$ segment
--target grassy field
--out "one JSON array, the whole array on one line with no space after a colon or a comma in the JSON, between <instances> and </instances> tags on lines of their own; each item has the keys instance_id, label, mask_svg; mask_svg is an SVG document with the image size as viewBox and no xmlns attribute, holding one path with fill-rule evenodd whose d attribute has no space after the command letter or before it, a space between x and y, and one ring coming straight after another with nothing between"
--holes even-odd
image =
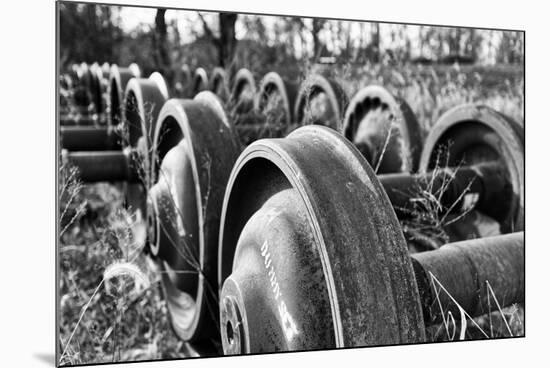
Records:
<instances>
[{"instance_id":1,"label":"grassy field","mask_svg":"<svg viewBox=\"0 0 550 368\"><path fill-rule=\"evenodd\" d=\"M183 357L182 344L175 336L170 327L156 268L140 251L145 239L145 224L123 208L122 186L108 184L82 185L73 169L62 166L60 170L59 193L60 228L59 247L59 348L62 353L60 364L74 364ZM426 132L443 112L461 103L470 102L484 103L524 124L523 69L515 67L484 68L480 67L431 67L409 66L396 68L375 66L361 68L345 66L333 69L333 76L341 81L344 88L350 95L360 87L373 83L383 85L409 103ZM446 341L459 339L523 335L523 307L513 306L499 313L469 321L467 330L460 330L460 317L427 331L432 341Z\"/></svg>"}]
</instances>

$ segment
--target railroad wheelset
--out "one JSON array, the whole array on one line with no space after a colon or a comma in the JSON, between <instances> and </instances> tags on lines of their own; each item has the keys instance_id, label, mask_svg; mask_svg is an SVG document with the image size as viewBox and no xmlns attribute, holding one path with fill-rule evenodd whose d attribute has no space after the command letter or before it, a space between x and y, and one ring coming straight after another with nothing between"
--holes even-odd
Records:
<instances>
[{"instance_id":1,"label":"railroad wheelset","mask_svg":"<svg viewBox=\"0 0 550 368\"><path fill-rule=\"evenodd\" d=\"M104 108L102 100L102 90L101 81L103 78L103 74L101 69L97 63L88 66L85 62L80 65L80 76L79 81L82 86L87 94L87 101L92 104L92 111L95 113L100 114L104 112Z\"/></svg>"},{"instance_id":2,"label":"railroad wheelset","mask_svg":"<svg viewBox=\"0 0 550 368\"><path fill-rule=\"evenodd\" d=\"M184 98L189 97L193 78L189 67L187 64L183 64L183 65L175 70L174 77L172 84L173 84L173 88L172 95L178 98Z\"/></svg>"},{"instance_id":3,"label":"railroad wheelset","mask_svg":"<svg viewBox=\"0 0 550 368\"><path fill-rule=\"evenodd\" d=\"M427 192L441 203L438 212L455 214L459 221L463 211L477 211L497 221L501 233L523 230L523 132L512 120L484 106L462 105L443 115L432 130L420 155L419 139L414 131L417 123L409 108L379 87L368 87L352 100L339 128L351 142L328 128L313 126L299 128L285 138L261 140L251 144L239 157L238 130L226 117L221 102L210 92L201 92L192 100L161 100L148 124L141 114L148 98L138 98L139 79L132 79L126 90L122 120L126 149L114 152L100 167L101 180L126 180L128 203L147 217L149 250L159 267L172 325L177 335L199 354L241 353L419 342L425 340L424 326L437 322L432 273L452 294L456 292L463 307L474 316L488 311L477 302L479 287L487 279L504 305L523 301L523 233L518 233L448 245L429 252L409 256L404 231L397 219L407 218L418 201L411 189ZM282 96L285 123L297 118L291 115L293 88L271 72L263 80L254 105L258 110L272 93ZM390 161L376 154L381 136L393 138L394 130L388 131L389 122L394 122L396 144L389 138L386 148ZM322 114L308 122L319 124L339 118L347 105L338 105L338 113L329 119ZM386 114L382 123L368 125L379 112ZM299 100L316 97L303 87ZM377 177L367 162L375 168L380 161L383 174ZM485 234L457 233L453 240ZM145 162L141 173L135 169L135 162ZM512 270L506 279L501 274L504 268ZM448 279L446 272L457 276L455 281ZM80 167L88 163L74 161Z\"/></svg>"},{"instance_id":4,"label":"railroad wheelset","mask_svg":"<svg viewBox=\"0 0 550 368\"><path fill-rule=\"evenodd\" d=\"M376 170L377 173L403 172L416 172L418 168L422 146L422 129L410 107L404 100L395 97L382 87L378 86L368 86L358 91L351 100L345 112L342 127L342 131L347 139L353 142Z\"/></svg>"},{"instance_id":5,"label":"railroad wheelset","mask_svg":"<svg viewBox=\"0 0 550 368\"><path fill-rule=\"evenodd\" d=\"M250 111L246 110L243 114L249 114L246 118L239 117L238 109L233 111L236 123L236 130L241 142L246 145L260 138L281 137L294 128L293 117L293 105L297 92L298 87L297 83L283 78L277 72L269 72L262 79L259 84L258 89L254 97L253 110Z\"/></svg>"},{"instance_id":6,"label":"railroad wheelset","mask_svg":"<svg viewBox=\"0 0 550 368\"><path fill-rule=\"evenodd\" d=\"M337 82L329 78L319 75L315 75L309 78L300 86L297 81L282 78L277 72L269 72L262 79L257 87L251 72L246 69L240 69L233 79L230 96L228 100L231 116L235 123L235 127L242 143L246 145L260 138L281 137L299 126L306 124L319 124L341 129L339 122L347 101L347 96ZM220 81L212 84L211 88L223 101L225 93L222 81L224 77L223 69L215 68L216 79Z\"/></svg>"},{"instance_id":7,"label":"railroad wheelset","mask_svg":"<svg viewBox=\"0 0 550 368\"><path fill-rule=\"evenodd\" d=\"M126 68L120 68L114 64L110 66L107 63L100 66L96 62L90 66L83 63L73 68L72 74L75 81L73 88L77 91L81 91L80 95L75 102L79 110L78 115L60 116L60 126L70 126L74 125L83 126L89 126L99 124L116 125L120 119L120 105L122 101L127 82L133 77L139 77L141 73L139 67L135 63ZM104 95L108 95L107 101L104 100Z\"/></svg>"},{"instance_id":8,"label":"railroad wheelset","mask_svg":"<svg viewBox=\"0 0 550 368\"><path fill-rule=\"evenodd\" d=\"M254 93L254 105L250 106L249 98L239 97L232 100L236 106L232 113L237 116L236 121L236 130L242 142L246 145L260 138L281 137L298 127L307 124L315 124L328 126L341 131L340 121L342 113L347 103L347 96L338 83L332 79L319 75L314 75L305 80L300 86L297 81L288 80L273 71L265 75L260 82L257 92L255 88L249 90L248 94ZM238 77L248 86L252 84L252 77L249 71L242 71L242 75ZM234 95L243 96L238 90L237 77L233 85ZM252 111L256 113L244 118L239 117Z\"/></svg>"},{"instance_id":9,"label":"railroad wheelset","mask_svg":"<svg viewBox=\"0 0 550 368\"><path fill-rule=\"evenodd\" d=\"M247 68L242 68L237 71L231 83L230 103L235 114L244 114L252 110L254 106L254 99L256 94L257 88L253 74Z\"/></svg>"},{"instance_id":10,"label":"railroad wheelset","mask_svg":"<svg viewBox=\"0 0 550 368\"><path fill-rule=\"evenodd\" d=\"M200 67L196 69L193 76L192 93L193 96L204 90L208 90L209 86L209 83L207 73L205 69Z\"/></svg>"},{"instance_id":11,"label":"railroad wheelset","mask_svg":"<svg viewBox=\"0 0 550 368\"><path fill-rule=\"evenodd\" d=\"M210 83L209 90L215 94L225 103L228 99L230 95L229 82L228 77L226 72L223 68L219 67L215 67L212 72L212 75L210 79Z\"/></svg>"},{"instance_id":12,"label":"railroad wheelset","mask_svg":"<svg viewBox=\"0 0 550 368\"><path fill-rule=\"evenodd\" d=\"M119 122L117 125L109 124L102 126L61 126L60 130L61 142L62 147L71 151L98 151L120 149L131 138L121 136L124 134L132 133L132 140L136 134L140 134L140 128L137 123L130 124L134 126L130 129L124 125L125 119L116 118ZM118 105L119 114L127 114L133 120L147 118L148 122L155 119L150 115L155 115L155 109L159 109L168 97L168 90L165 82L163 78L157 71L150 75L148 79L142 78L136 78L138 82L133 82L130 89L126 88L129 83L132 79L128 80L125 85L125 91L123 94L123 103ZM131 101L125 101L128 93ZM133 101L137 99L140 101Z\"/></svg>"},{"instance_id":13,"label":"railroad wheelset","mask_svg":"<svg viewBox=\"0 0 550 368\"><path fill-rule=\"evenodd\" d=\"M460 170L470 167L477 171L477 175L481 175L483 186L464 200L475 203L476 208L497 221L500 233L519 231L524 230L524 192L525 188L524 161L524 132L522 127L514 120L486 106L480 105L466 104L454 108L444 113L434 126L426 139L419 166L420 172L428 172L444 162L444 166L456 167ZM472 186L478 185L474 180Z\"/></svg>"},{"instance_id":14,"label":"railroad wheelset","mask_svg":"<svg viewBox=\"0 0 550 368\"><path fill-rule=\"evenodd\" d=\"M108 90L109 100L109 124L115 126L120 122L121 115L122 113L121 108L127 83L134 77L139 78L141 75L139 68L136 64L132 64L128 67L119 67L116 65L112 65L110 70Z\"/></svg>"},{"instance_id":15,"label":"railroad wheelset","mask_svg":"<svg viewBox=\"0 0 550 368\"><path fill-rule=\"evenodd\" d=\"M503 305L523 301L523 233L468 241L410 257L401 229L383 186L358 150L340 135L323 127L309 126L298 129L285 138L262 140L251 144L240 156L232 172L224 199L219 242L218 270L220 291L220 328L224 353L233 354L422 342L425 338L425 324L436 320L432 302L435 294L431 277L447 281L452 273L453 280L444 286L451 295L460 295L462 306L471 316L488 312L479 299L480 288L488 281Z\"/></svg>"},{"instance_id":16,"label":"railroad wheelset","mask_svg":"<svg viewBox=\"0 0 550 368\"><path fill-rule=\"evenodd\" d=\"M142 218L146 218L146 196L150 181L149 176L152 156L153 136L159 112L168 98L166 85L160 74L154 73L148 78L133 78L128 81L124 95L124 106L121 110L122 116L119 124L115 127L110 126L90 129L68 129L62 130L62 142L74 142L77 151L70 152L64 151L64 159L78 168L81 180L85 182L122 182L126 205L133 210L140 212ZM105 146L105 142L117 142L113 145ZM80 151L78 149L91 149L96 150Z\"/></svg>"},{"instance_id":17,"label":"railroad wheelset","mask_svg":"<svg viewBox=\"0 0 550 368\"><path fill-rule=\"evenodd\" d=\"M299 126L311 124L323 125L345 133L347 138L353 141L373 166L378 167L378 173L401 172L417 172L422 146L421 130L414 114L405 102L394 97L382 87L374 86L366 87L354 96L348 107L348 97L338 82L331 78L315 74L308 78L299 86L295 82L284 79L275 72L270 72L261 80L255 101L255 110L259 115L252 124L235 124L242 143L247 144L260 138L282 137Z\"/></svg>"},{"instance_id":18,"label":"railroad wheelset","mask_svg":"<svg viewBox=\"0 0 550 368\"><path fill-rule=\"evenodd\" d=\"M255 99L255 108L259 111L267 109L271 107L271 110L279 110L283 113L280 119L282 124L289 126L294 122L294 103L296 99L298 91L298 84L284 79L276 72L268 72L262 79L260 83L258 92Z\"/></svg>"},{"instance_id":19,"label":"railroad wheelset","mask_svg":"<svg viewBox=\"0 0 550 368\"><path fill-rule=\"evenodd\" d=\"M304 248L312 250L320 237L318 231L333 231L332 237L342 236L343 238L357 241L361 238L354 232L356 227L368 232L375 228L385 229L384 237L380 235L376 235L381 248L389 238L400 249L404 247L404 251L391 250L392 257L407 251L402 231L397 221L396 214L392 208L397 202L405 208L411 196L398 189L407 188L414 184L425 185L426 179L430 175L435 177L434 181L438 191L442 192L441 196L445 205L459 201L463 198L464 193L474 193L479 201L478 209L483 210L483 203L489 200L509 201L508 190L501 190L504 186L500 186L493 191L487 192L483 191L485 183L504 178L507 174L502 175L504 168L500 167L491 161L480 163L480 168L465 167L455 172L451 175L458 183L443 187L438 178L440 174L429 172L418 174L397 174L375 177L372 171L367 171L371 182L367 181L364 173L360 175L356 173L352 175L347 171L366 170L367 164L357 150L349 148L351 144L342 137L333 132L323 128L310 127L301 129L283 139L267 140L261 140L254 143L243 152L235 165L227 186L220 228L220 247L217 255L218 265L218 286L221 287L226 278L236 266L244 268L236 270L235 277L238 281L232 279L227 282L230 296L228 301L224 301L224 293L221 289L220 299L221 317L222 322L219 330L202 331L202 339L198 341L188 340L190 344L200 351L207 351L209 355L218 348L216 342L221 331L222 342L230 345L237 344L239 332L230 329L227 324L228 320L231 326L242 326L234 328L243 328L246 324L244 320L236 319L243 312L235 309L238 305L238 298L233 293L239 294L242 286L239 282L251 283L246 285L253 287L255 282L270 281L267 285L274 289L274 295L278 295L282 286L277 286L275 273L270 269L265 270L266 274L263 279L254 273L254 277L246 277L246 282L238 278L242 273L258 271L258 264L252 263L249 268L247 265L256 259L257 254L248 258L249 250L235 250L237 244L242 238L245 244L253 243L259 246L259 254L263 256L264 265L271 262L266 254L271 254L265 242L258 243L254 237L261 235L270 236L274 239L286 239L290 242L296 242L302 247L306 243L310 245ZM301 263L293 268L288 269L283 266L281 273L286 280L290 279L299 284L302 292L308 282L305 278L315 275L320 275L318 270L314 272L313 268ZM314 253L301 253L293 248L285 253L278 255L279 261L291 267L289 260L302 260L306 263L315 258ZM276 303L271 305L261 305L257 307L243 307L260 313L276 310L288 310L288 306ZM359 188L363 186L370 190L374 184L378 189L367 198L372 202L360 203L354 193L364 190ZM292 214L280 220L283 225L272 232L266 227L278 213L286 211ZM302 197L297 196L295 192L289 190L295 186L300 186L299 181L305 178L307 173L311 174L307 182L313 189L303 189ZM295 326L284 311L280 314L282 328L288 330L284 333L293 334ZM310 214L316 207L324 217L323 221L312 226L310 222L304 223ZM334 345L316 345L318 340L308 340L307 335L304 341L312 345L293 345L294 347L287 346L283 349L302 349L306 346L319 348ZM372 223L366 227L362 220L367 214L359 211L367 211L374 214L383 214L384 218L375 217ZM259 320L264 317L253 317L259 319L249 323L255 326L269 326L277 322L272 315L269 321ZM192 308L196 308L192 315L207 319L213 318L211 314L207 313L195 304ZM296 163L290 158L278 151L292 150L293 154L300 155L302 162ZM413 284L409 281L399 287L411 289L408 293L415 294L409 298L416 303L416 289L412 288ZM340 251L346 254L339 257L353 257L358 248L348 249L344 247ZM252 229L259 228L257 235L250 235L252 239L247 238L248 234L244 229L251 223ZM293 226L302 229L308 229L308 223L313 228L312 233L295 233ZM191 211L178 215L184 217L189 216L189 219L198 218L200 213ZM280 345L274 345L269 349L263 346L257 350L242 350L246 352L269 351L275 349ZM326 329L316 326L310 331L326 331L323 339L331 334L331 328ZM510 252L515 258L518 254L518 242L515 234L514 247ZM307 295L314 295L319 291L318 285L311 281L311 292ZM224 180L209 182L210 188L220 188ZM416 314L412 317L417 324L416 329L423 325L421 317ZM302 208L298 205L305 195L311 196ZM414 334L410 341L422 341L423 335ZM296 320L314 320L315 318L302 314ZM228 347L227 353L243 352L235 347ZM333 247L342 244L340 238L333 238ZM253 218L253 214L268 206L268 210ZM324 305L325 313L335 306L329 303ZM231 166L233 158L228 158L225 162L225 168ZM323 190L324 197L314 195L317 190ZM359 342L336 346L360 346ZM276 153L280 153L280 157L271 151L273 145L278 148ZM236 259L238 253L238 259L247 259L238 266ZM157 220L167 222L171 216L167 215L163 221L160 216ZM277 338L271 335L265 339L272 342ZM342 226L348 226L349 232L342 232ZM333 192L337 186L340 193L337 197ZM410 280L411 274L398 276ZM314 299L313 305L323 304L319 300ZM473 241L473 245L486 243L483 241ZM210 254L210 262L216 258L216 254ZM346 264L345 258L341 258L339 264ZM449 175L449 171L445 168L442 175ZM343 223L332 220L336 218L342 218ZM162 230L157 226L155 231L158 235ZM317 264L324 264L328 262L325 258ZM403 321L396 321L395 325L402 326ZM380 336L373 336L371 342L376 341ZM335 206L330 211L323 206ZM300 305L308 305L304 300L300 300ZM230 129L225 129L228 136L232 133ZM180 159L180 165L184 165L186 160ZM185 282L181 281L181 288L185 288ZM259 295L257 289L254 293L256 299ZM272 291L266 291L267 295L262 296L268 297ZM514 137L517 143L521 141L518 137ZM175 238L166 234L165 238ZM478 257L476 252L470 257ZM293 180L287 176L296 176ZM262 341L255 338L250 337L255 341ZM354 247L361 247L360 242ZM346 283L342 278L339 283ZM501 244L498 239L495 244ZM513 301L518 301L515 295ZM281 170L280 165L286 168ZM342 182L346 177L348 181ZM202 191L207 191L206 186ZM353 217L353 222L348 216ZM428 292L423 290L423 295ZM465 274L465 278L471 277ZM186 184L187 188L192 185ZM383 339L379 341L390 341ZM409 341L405 339L400 342ZM401 258L401 262L406 262ZM398 282L403 282L400 278ZM505 290L504 286L501 290ZM357 326L365 326L361 324Z\"/></svg>"},{"instance_id":20,"label":"railroad wheelset","mask_svg":"<svg viewBox=\"0 0 550 368\"><path fill-rule=\"evenodd\" d=\"M435 123L427 138L421 154L418 173L405 172L381 174L379 178L397 214L404 224L415 223L417 227L424 228L423 232L433 226L445 230L438 236L439 244L464 239L481 237L523 230L524 216L523 202L524 178L524 140L522 131L517 123L484 105L464 104L448 111ZM404 229L408 239L422 240L423 236L406 225ZM433 236L428 236L432 241L418 245L434 248L438 246ZM414 158L414 154L409 153L409 159Z\"/></svg>"},{"instance_id":21,"label":"railroad wheelset","mask_svg":"<svg viewBox=\"0 0 550 368\"><path fill-rule=\"evenodd\" d=\"M168 100L160 113L155 133L152 172L153 183L148 195L148 224L151 253L160 266L163 286L173 329L179 338L191 343L204 355L220 350L217 328L217 306L216 267L217 239L222 200L227 180L233 164L239 153L239 146L233 135L232 128L217 97L210 92L201 92L192 100Z\"/></svg>"},{"instance_id":22,"label":"railroad wheelset","mask_svg":"<svg viewBox=\"0 0 550 368\"><path fill-rule=\"evenodd\" d=\"M328 126L338 131L342 131L342 118L349 99L347 95L338 82L331 78L318 74L313 74L304 81L296 98L294 116L296 122L300 125L314 124Z\"/></svg>"},{"instance_id":23,"label":"railroad wheelset","mask_svg":"<svg viewBox=\"0 0 550 368\"><path fill-rule=\"evenodd\" d=\"M103 79L103 72L100 66L96 63L89 65L85 63L77 65L73 65L72 69L65 79L67 81L60 85L72 91L71 96L75 110L77 111L63 112L60 119L61 125L90 125L101 121L100 117L105 113L106 107L103 100L104 84L102 83Z\"/></svg>"}]
</instances>

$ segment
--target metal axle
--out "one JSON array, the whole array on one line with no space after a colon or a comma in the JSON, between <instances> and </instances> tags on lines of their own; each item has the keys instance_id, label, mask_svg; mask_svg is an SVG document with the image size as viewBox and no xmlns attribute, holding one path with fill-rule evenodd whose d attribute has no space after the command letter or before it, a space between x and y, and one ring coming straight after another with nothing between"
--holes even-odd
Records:
<instances>
[{"instance_id":1,"label":"metal axle","mask_svg":"<svg viewBox=\"0 0 550 368\"><path fill-rule=\"evenodd\" d=\"M493 293L501 307L508 306L514 303L524 303L524 231L510 234L451 243L433 251L413 254L411 257L418 287L425 322L426 326L441 322L443 316L447 316L449 311L455 319L459 318L461 312L458 305L471 317L479 316L498 309Z\"/></svg>"},{"instance_id":2,"label":"metal axle","mask_svg":"<svg viewBox=\"0 0 550 368\"><path fill-rule=\"evenodd\" d=\"M138 152L135 150L124 149L126 150L114 151L88 152L69 152L65 150L62 153L62 160L74 166L78 169L80 178L84 183L125 181L131 183L140 183Z\"/></svg>"},{"instance_id":3,"label":"metal axle","mask_svg":"<svg viewBox=\"0 0 550 368\"><path fill-rule=\"evenodd\" d=\"M424 193L429 193L440 202L443 212L448 209L459 210L465 210L472 207L480 210L496 218L501 214L506 213L506 209L502 207L507 205L511 202L506 200L512 195L512 188L507 176L506 167L494 162L456 168L445 168L425 173L415 174L404 173L386 174L378 176L395 210L401 215L410 214L413 198L425 199Z\"/></svg>"},{"instance_id":4,"label":"metal axle","mask_svg":"<svg viewBox=\"0 0 550 368\"><path fill-rule=\"evenodd\" d=\"M60 126L82 126L93 125L99 122L98 118L92 115L86 114L80 114L74 116L68 115L60 116L59 121Z\"/></svg>"},{"instance_id":5,"label":"metal axle","mask_svg":"<svg viewBox=\"0 0 550 368\"><path fill-rule=\"evenodd\" d=\"M71 151L92 151L115 150L121 148L120 136L117 132L117 129L110 126L101 126L103 127L89 126L84 127L82 126L62 126L60 129L61 145L63 148Z\"/></svg>"}]
</instances>

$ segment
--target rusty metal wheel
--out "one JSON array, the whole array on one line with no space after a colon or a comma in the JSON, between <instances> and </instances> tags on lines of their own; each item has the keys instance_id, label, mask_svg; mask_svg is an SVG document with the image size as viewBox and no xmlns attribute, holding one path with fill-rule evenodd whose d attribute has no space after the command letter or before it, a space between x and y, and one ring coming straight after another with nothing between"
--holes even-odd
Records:
<instances>
[{"instance_id":1,"label":"rusty metal wheel","mask_svg":"<svg viewBox=\"0 0 550 368\"><path fill-rule=\"evenodd\" d=\"M295 127L292 116L294 99L297 92L297 85L289 81L284 81L276 72L270 72L261 80L258 92L255 96L254 103L254 112L244 117L240 116L236 118L239 136L244 146L251 142L261 138L272 138L281 137L285 135Z\"/></svg>"},{"instance_id":2,"label":"rusty metal wheel","mask_svg":"<svg viewBox=\"0 0 550 368\"><path fill-rule=\"evenodd\" d=\"M348 103L348 97L340 84L333 79L318 74L314 74L306 79L302 84L295 103L295 110L294 114L295 122L299 125L316 124L330 127L340 132L342 131L342 117Z\"/></svg>"},{"instance_id":3,"label":"rusty metal wheel","mask_svg":"<svg viewBox=\"0 0 550 368\"><path fill-rule=\"evenodd\" d=\"M80 108L80 112L83 114L96 113L94 105L94 110L90 110L90 104L94 102L93 95L92 80L93 76L90 71L90 67L85 63L83 62L76 67L77 82L75 85L74 97L76 105Z\"/></svg>"},{"instance_id":4,"label":"rusty metal wheel","mask_svg":"<svg viewBox=\"0 0 550 368\"><path fill-rule=\"evenodd\" d=\"M231 89L230 102L233 107L233 110L238 114L243 114L252 110L254 106L254 100L257 89L255 80L253 75L247 68L241 68L236 74L233 79Z\"/></svg>"},{"instance_id":5,"label":"rusty metal wheel","mask_svg":"<svg viewBox=\"0 0 550 368\"><path fill-rule=\"evenodd\" d=\"M131 78L139 78L140 76L139 68L134 64L130 67L126 68L118 67L115 63L110 68L108 92L109 98L108 102L109 112L109 116L107 123L112 126L118 125L121 121L122 114L121 109L123 102L124 94L127 84Z\"/></svg>"},{"instance_id":6,"label":"rusty metal wheel","mask_svg":"<svg viewBox=\"0 0 550 368\"><path fill-rule=\"evenodd\" d=\"M221 101L225 103L228 99L230 94L229 88L229 84L227 74L223 68L219 67L215 67L212 72L212 76L211 76L209 89L220 98Z\"/></svg>"},{"instance_id":7,"label":"rusty metal wheel","mask_svg":"<svg viewBox=\"0 0 550 368\"><path fill-rule=\"evenodd\" d=\"M100 67L104 78L108 78L110 71L110 64L108 62L104 62Z\"/></svg>"},{"instance_id":8,"label":"rusty metal wheel","mask_svg":"<svg viewBox=\"0 0 550 368\"><path fill-rule=\"evenodd\" d=\"M124 107L122 111L123 116L121 125L122 139L122 146L137 151L131 164L135 172L139 173L140 179L138 183L127 182L123 184L126 206L135 211L139 211L141 218L146 219L146 191L150 184L150 163L155 125L162 107L168 98L167 86L160 74L155 72L148 78L131 78L127 84L124 96Z\"/></svg>"},{"instance_id":9,"label":"rusty metal wheel","mask_svg":"<svg viewBox=\"0 0 550 368\"><path fill-rule=\"evenodd\" d=\"M189 67L187 64L183 64L182 66L176 69L174 75L172 85L172 95L177 98L189 98L191 94L192 84L193 78Z\"/></svg>"},{"instance_id":10,"label":"rusty metal wheel","mask_svg":"<svg viewBox=\"0 0 550 368\"><path fill-rule=\"evenodd\" d=\"M410 107L404 100L394 96L382 86L368 86L358 91L351 100L345 113L343 123L343 130L345 137L355 144L369 162L373 168L378 168L377 173L408 172L417 172L422 148L422 129Z\"/></svg>"},{"instance_id":11,"label":"rusty metal wheel","mask_svg":"<svg viewBox=\"0 0 550 368\"><path fill-rule=\"evenodd\" d=\"M262 79L259 86L258 92L255 99L255 109L258 111L273 110L277 110L281 116L277 116L277 120L280 125L288 128L293 122L294 104L298 90L298 86L294 83L283 79L277 72L268 72Z\"/></svg>"},{"instance_id":12,"label":"rusty metal wheel","mask_svg":"<svg viewBox=\"0 0 550 368\"><path fill-rule=\"evenodd\" d=\"M193 96L197 94L202 91L208 90L209 85L207 73L205 69L201 67L200 67L196 69L195 68L193 79L192 90L192 94Z\"/></svg>"},{"instance_id":13,"label":"rusty metal wheel","mask_svg":"<svg viewBox=\"0 0 550 368\"><path fill-rule=\"evenodd\" d=\"M177 336L195 347L207 351L220 351L218 324L218 305L216 285L217 275L217 246L219 219L224 191L232 166L239 152L232 128L226 117L220 100L210 91L200 92L193 100L172 99L166 102L160 113L154 136L152 171L154 184L148 193L148 228L152 254L158 262L162 271L162 281L172 326Z\"/></svg>"},{"instance_id":14,"label":"rusty metal wheel","mask_svg":"<svg viewBox=\"0 0 550 368\"><path fill-rule=\"evenodd\" d=\"M420 162L420 171L425 172L439 166L446 166L457 167L469 165L482 165L488 163L495 163L504 169L504 175L494 178L492 183L487 184L490 191L494 187L507 187L507 194L506 198L499 197L489 198L479 206L479 211L498 222L500 234L524 230L524 129L516 122L491 108L481 105L467 104L453 108L441 116L432 129L426 139ZM472 197L473 202L477 199Z\"/></svg>"},{"instance_id":15,"label":"rusty metal wheel","mask_svg":"<svg viewBox=\"0 0 550 368\"><path fill-rule=\"evenodd\" d=\"M218 264L218 284L220 288L220 328L225 354L236 354L419 342L424 340L423 319L415 281L404 238L388 198L369 165L353 145L331 129L317 126L307 126L296 130L283 139L268 139L254 142L241 154L231 174L224 199L220 230Z\"/></svg>"},{"instance_id":16,"label":"rusty metal wheel","mask_svg":"<svg viewBox=\"0 0 550 368\"><path fill-rule=\"evenodd\" d=\"M97 114L101 114L105 112L105 107L103 103L102 88L102 84L103 74L101 68L97 62L89 66L90 82L90 90L92 98L93 103Z\"/></svg>"}]
</instances>

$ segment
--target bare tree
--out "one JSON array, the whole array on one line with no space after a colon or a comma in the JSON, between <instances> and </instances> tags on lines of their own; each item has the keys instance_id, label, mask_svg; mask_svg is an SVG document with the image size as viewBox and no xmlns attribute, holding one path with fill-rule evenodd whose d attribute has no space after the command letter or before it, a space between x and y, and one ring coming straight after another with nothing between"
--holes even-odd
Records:
<instances>
[{"instance_id":1,"label":"bare tree","mask_svg":"<svg viewBox=\"0 0 550 368\"><path fill-rule=\"evenodd\" d=\"M323 28L326 21L325 19L316 18L312 18L312 25L313 29L312 30L314 53L314 58L316 61L319 57L321 53L323 44L320 41L319 37L319 33Z\"/></svg>"},{"instance_id":2,"label":"bare tree","mask_svg":"<svg viewBox=\"0 0 550 368\"><path fill-rule=\"evenodd\" d=\"M218 17L219 31L219 36L216 36L200 12L199 16L202 22L205 35L210 39L217 49L218 53L218 64L223 67L229 66L234 56L237 43L235 32L235 25L237 18L237 13L219 13Z\"/></svg>"},{"instance_id":3,"label":"bare tree","mask_svg":"<svg viewBox=\"0 0 550 368\"><path fill-rule=\"evenodd\" d=\"M155 52L154 57L155 63L157 70L170 79L171 78L172 62L169 51L167 36L167 26L165 20L165 15L166 9L158 9L155 18L155 28L153 38Z\"/></svg>"},{"instance_id":4,"label":"bare tree","mask_svg":"<svg viewBox=\"0 0 550 368\"><path fill-rule=\"evenodd\" d=\"M380 58L380 27L378 22L373 22L375 23L371 23L371 41L372 55L371 60L375 63L379 62Z\"/></svg>"}]
</instances>

